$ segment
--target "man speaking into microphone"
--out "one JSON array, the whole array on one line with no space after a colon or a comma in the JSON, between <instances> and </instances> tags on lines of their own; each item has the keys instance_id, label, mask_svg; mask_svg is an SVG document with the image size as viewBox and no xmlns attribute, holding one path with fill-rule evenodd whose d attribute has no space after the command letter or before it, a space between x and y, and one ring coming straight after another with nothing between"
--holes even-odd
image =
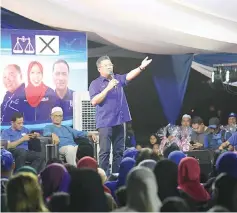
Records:
<instances>
[{"instance_id":1,"label":"man speaking into microphone","mask_svg":"<svg viewBox=\"0 0 237 213\"><path fill-rule=\"evenodd\" d=\"M150 64L152 60L147 57L142 61L141 65L133 70L126 74L121 75L113 73L113 64L108 56L103 56L98 59L96 63L100 76L91 83L89 89L90 96L92 105L96 107L96 127L99 133L99 143L100 147L99 158L99 164L101 168L105 170L108 175L109 169L109 163L111 144L112 142L113 151L113 155L112 172L117 174L121 162L125 146L125 131L124 124L129 121L131 121L131 116L129 110L128 104L126 98L123 87L127 85L129 81L133 80L136 77Z\"/></svg>"}]
</instances>

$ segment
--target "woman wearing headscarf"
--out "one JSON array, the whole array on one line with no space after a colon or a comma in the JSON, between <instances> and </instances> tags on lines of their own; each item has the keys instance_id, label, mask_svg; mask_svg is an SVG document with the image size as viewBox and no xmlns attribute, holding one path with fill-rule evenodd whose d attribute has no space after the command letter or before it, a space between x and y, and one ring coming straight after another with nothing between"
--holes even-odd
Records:
<instances>
[{"instance_id":1,"label":"woman wearing headscarf","mask_svg":"<svg viewBox=\"0 0 237 213\"><path fill-rule=\"evenodd\" d=\"M187 156L181 151L174 151L172 152L168 155L168 159L172 161L178 165L179 165L180 161Z\"/></svg>"},{"instance_id":2,"label":"woman wearing headscarf","mask_svg":"<svg viewBox=\"0 0 237 213\"><path fill-rule=\"evenodd\" d=\"M170 197L166 198L163 202L163 204L160 211L163 212L190 212L190 209L185 200L179 197Z\"/></svg>"},{"instance_id":3,"label":"woman wearing headscarf","mask_svg":"<svg viewBox=\"0 0 237 213\"><path fill-rule=\"evenodd\" d=\"M136 162L135 161L134 159L127 157L126 156L121 162L119 170L118 179L115 181L108 181L104 184L111 190L111 193L115 200L117 201L115 194L116 190L120 187L125 185L127 176L130 170L134 167Z\"/></svg>"},{"instance_id":4,"label":"woman wearing headscarf","mask_svg":"<svg viewBox=\"0 0 237 213\"><path fill-rule=\"evenodd\" d=\"M237 187L237 179L225 173L221 173L223 174L218 175L212 187L214 205L217 205L222 206L226 208L230 211L232 212L236 212L237 211L236 204L237 201L235 195Z\"/></svg>"},{"instance_id":5,"label":"woman wearing headscarf","mask_svg":"<svg viewBox=\"0 0 237 213\"><path fill-rule=\"evenodd\" d=\"M96 172L98 168L98 164L97 162L94 158L87 156L82 158L78 161L77 166L77 168L89 168L95 170Z\"/></svg>"},{"instance_id":6,"label":"woman wearing headscarf","mask_svg":"<svg viewBox=\"0 0 237 213\"><path fill-rule=\"evenodd\" d=\"M136 167L132 169L128 175L126 185L126 195L127 199L126 206L121 208L116 211L121 212L131 212L129 211L138 212L157 212L159 211L162 204L157 195L157 188L156 181L155 177L153 173L150 169L143 167Z\"/></svg>"},{"instance_id":7,"label":"woman wearing headscarf","mask_svg":"<svg viewBox=\"0 0 237 213\"><path fill-rule=\"evenodd\" d=\"M153 171L157 163L157 162L151 159L147 159L145 160L141 162L140 162L138 166L143 166L152 170Z\"/></svg>"},{"instance_id":8,"label":"woman wearing headscarf","mask_svg":"<svg viewBox=\"0 0 237 213\"><path fill-rule=\"evenodd\" d=\"M28 84L26 88L25 87L26 98L29 105L29 110L24 117L26 121L34 121L43 122L48 121L50 120L50 116L51 110L53 107L55 103L55 95L54 91L43 83L43 68L42 64L36 61L33 61L29 64L27 74L28 80Z\"/></svg>"},{"instance_id":9,"label":"woman wearing headscarf","mask_svg":"<svg viewBox=\"0 0 237 213\"><path fill-rule=\"evenodd\" d=\"M216 168L216 163L219 156L221 155L222 151L220 150L216 150L213 155L213 158L212 169L208 176L209 176L209 178L203 185L208 192L211 193L211 189L212 185L215 180L215 179L218 175L218 172Z\"/></svg>"},{"instance_id":10,"label":"woman wearing headscarf","mask_svg":"<svg viewBox=\"0 0 237 213\"><path fill-rule=\"evenodd\" d=\"M228 151L221 154L218 158L216 162L216 169L218 174L223 173L225 173L232 177L237 178L237 153L231 152Z\"/></svg>"},{"instance_id":11,"label":"woman wearing headscarf","mask_svg":"<svg viewBox=\"0 0 237 213\"><path fill-rule=\"evenodd\" d=\"M15 172L17 173L24 172L33 174L37 176L39 174L37 172L33 167L29 166L24 166L20 168Z\"/></svg>"},{"instance_id":12,"label":"woman wearing headscarf","mask_svg":"<svg viewBox=\"0 0 237 213\"><path fill-rule=\"evenodd\" d=\"M71 182L69 188L70 199L69 212L107 212L109 211L107 199L105 194L104 191L99 174L91 169L87 169L83 168L85 169L80 169L74 172L71 177Z\"/></svg>"},{"instance_id":13,"label":"woman wearing headscarf","mask_svg":"<svg viewBox=\"0 0 237 213\"><path fill-rule=\"evenodd\" d=\"M7 185L7 206L9 211L12 212L46 212L48 211L44 204L42 196L42 193L40 185L39 185L37 176L31 173L27 172L21 172L16 175L12 177L9 181Z\"/></svg>"},{"instance_id":14,"label":"woman wearing headscarf","mask_svg":"<svg viewBox=\"0 0 237 213\"><path fill-rule=\"evenodd\" d=\"M187 157L182 159L179 165L178 170L178 188L180 189L181 195L181 196L187 200L188 200L193 203L193 207L191 208L201 208L210 200L210 196L208 192L206 191L204 187L200 182L200 167L198 162L195 158L189 157Z\"/></svg>"},{"instance_id":15,"label":"woman wearing headscarf","mask_svg":"<svg viewBox=\"0 0 237 213\"><path fill-rule=\"evenodd\" d=\"M176 164L170 160L164 159L157 163L155 167L154 172L156 178L158 190L158 195L161 201L163 201L165 198L173 196L180 196L177 188L178 186L177 177L178 179L178 168Z\"/></svg>"},{"instance_id":16,"label":"woman wearing headscarf","mask_svg":"<svg viewBox=\"0 0 237 213\"><path fill-rule=\"evenodd\" d=\"M60 164L54 163L46 167L40 174L40 179L43 191L43 195L45 200L49 201L54 192L68 192L68 189L70 181L70 176L68 172L64 166Z\"/></svg>"},{"instance_id":17,"label":"woman wearing headscarf","mask_svg":"<svg viewBox=\"0 0 237 213\"><path fill-rule=\"evenodd\" d=\"M98 165L97 161L94 158L87 156L82 158L78 161L77 166L77 168L81 168L80 169L84 168L88 168L93 170L97 172L98 174ZM111 190L105 185L103 185L104 191L106 193L107 193L111 194Z\"/></svg>"}]
</instances>

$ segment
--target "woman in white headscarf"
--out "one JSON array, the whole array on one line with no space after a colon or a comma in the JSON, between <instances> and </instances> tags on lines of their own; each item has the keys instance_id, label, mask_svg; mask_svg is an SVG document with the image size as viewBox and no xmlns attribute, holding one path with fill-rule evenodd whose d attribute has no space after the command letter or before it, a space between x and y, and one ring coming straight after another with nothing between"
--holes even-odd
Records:
<instances>
[{"instance_id":1,"label":"woman in white headscarf","mask_svg":"<svg viewBox=\"0 0 237 213\"><path fill-rule=\"evenodd\" d=\"M127 205L115 211L122 212L157 212L159 211L162 204L157 195L157 185L155 177L151 169L144 167L140 166L142 167L136 167L132 169L128 175L127 179L126 186Z\"/></svg>"}]
</instances>

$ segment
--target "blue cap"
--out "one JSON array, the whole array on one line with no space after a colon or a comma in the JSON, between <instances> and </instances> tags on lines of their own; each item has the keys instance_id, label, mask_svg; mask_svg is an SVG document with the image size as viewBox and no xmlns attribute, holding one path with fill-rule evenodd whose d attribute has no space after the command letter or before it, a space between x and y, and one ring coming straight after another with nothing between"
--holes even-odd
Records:
<instances>
[{"instance_id":1,"label":"blue cap","mask_svg":"<svg viewBox=\"0 0 237 213\"><path fill-rule=\"evenodd\" d=\"M4 171L10 171L12 168L13 163L15 162L11 152L10 152L5 149L1 149L1 170Z\"/></svg>"},{"instance_id":2,"label":"blue cap","mask_svg":"<svg viewBox=\"0 0 237 213\"><path fill-rule=\"evenodd\" d=\"M213 129L217 128L220 124L220 120L216 117L213 117L209 120L209 124L208 128L212 128Z\"/></svg>"},{"instance_id":3,"label":"blue cap","mask_svg":"<svg viewBox=\"0 0 237 213\"><path fill-rule=\"evenodd\" d=\"M231 118L229 117L233 117L237 118L237 114L233 112L231 113L230 113L228 117Z\"/></svg>"}]
</instances>

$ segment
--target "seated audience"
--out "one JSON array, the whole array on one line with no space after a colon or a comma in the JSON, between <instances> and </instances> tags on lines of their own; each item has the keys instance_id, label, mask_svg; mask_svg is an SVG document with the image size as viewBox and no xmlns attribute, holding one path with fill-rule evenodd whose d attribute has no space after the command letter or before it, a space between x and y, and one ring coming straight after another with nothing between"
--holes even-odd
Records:
<instances>
[{"instance_id":1,"label":"seated audience","mask_svg":"<svg viewBox=\"0 0 237 213\"><path fill-rule=\"evenodd\" d=\"M214 117L209 120L209 124L208 129L205 136L204 141L204 148L210 150L214 150L218 149L219 146L224 142L225 142L224 138L225 134L225 130L222 130L220 127L220 120L216 117Z\"/></svg>"},{"instance_id":2,"label":"seated audience","mask_svg":"<svg viewBox=\"0 0 237 213\"><path fill-rule=\"evenodd\" d=\"M48 212L48 211L45 206L43 201L41 188L38 182L38 179L36 175L30 173L26 173L22 172L12 177L9 181L7 185L7 206L9 211L12 212Z\"/></svg>"},{"instance_id":3,"label":"seated audience","mask_svg":"<svg viewBox=\"0 0 237 213\"><path fill-rule=\"evenodd\" d=\"M138 166L142 166L150 169L153 171L157 163L157 162L151 159L147 159L145 160L141 162L140 162Z\"/></svg>"},{"instance_id":4,"label":"seated audience","mask_svg":"<svg viewBox=\"0 0 237 213\"><path fill-rule=\"evenodd\" d=\"M179 165L180 161L188 155L185 154L181 151L175 151L171 152L168 156L168 159L172 161L178 165Z\"/></svg>"},{"instance_id":5,"label":"seated audience","mask_svg":"<svg viewBox=\"0 0 237 213\"><path fill-rule=\"evenodd\" d=\"M97 170L99 175L100 175L100 176L102 180L102 184L104 185L107 180L107 177L105 172L102 168L98 168Z\"/></svg>"},{"instance_id":6,"label":"seated audience","mask_svg":"<svg viewBox=\"0 0 237 213\"><path fill-rule=\"evenodd\" d=\"M39 172L40 172L43 167L45 163L45 158L44 153L32 151L28 149L28 143L31 140L40 136L39 133L30 133L30 132L27 128L23 126L24 122L24 120L22 114L18 112L17 112L12 115L11 122L11 126L10 128L3 131L2 135L2 139L5 140L9 141L8 146L9 151L13 154L14 158L15 158L16 170L20 168L25 165L26 161L30 162L32 167L36 169L38 173Z\"/></svg>"},{"instance_id":7,"label":"seated audience","mask_svg":"<svg viewBox=\"0 0 237 213\"><path fill-rule=\"evenodd\" d=\"M105 184L111 191L112 196L114 197L117 202L116 198L115 193L117 189L125 185L127 176L130 171L135 165L135 160L131 158L127 157L121 161L119 170L118 179L114 181L107 181Z\"/></svg>"},{"instance_id":8,"label":"seated audience","mask_svg":"<svg viewBox=\"0 0 237 213\"><path fill-rule=\"evenodd\" d=\"M159 145L157 142L155 145L154 143L152 150L154 151L152 152L159 156L163 156L162 155L160 151Z\"/></svg>"},{"instance_id":9,"label":"seated audience","mask_svg":"<svg viewBox=\"0 0 237 213\"><path fill-rule=\"evenodd\" d=\"M170 144L168 147L167 146L164 150L163 153L164 158L168 158L169 154L174 151L179 151L180 150L179 146L175 143Z\"/></svg>"},{"instance_id":10,"label":"seated audience","mask_svg":"<svg viewBox=\"0 0 237 213\"><path fill-rule=\"evenodd\" d=\"M88 156L81 158L77 163L77 168L89 168L95 170L96 172L98 168L98 164L97 162L94 158Z\"/></svg>"},{"instance_id":11,"label":"seated audience","mask_svg":"<svg viewBox=\"0 0 237 213\"><path fill-rule=\"evenodd\" d=\"M166 198L163 202L163 204L160 211L163 212L190 212L190 209L185 200L179 197L170 197Z\"/></svg>"},{"instance_id":12,"label":"seated audience","mask_svg":"<svg viewBox=\"0 0 237 213\"><path fill-rule=\"evenodd\" d=\"M212 208L207 211L209 212L229 212L229 210L221 206L216 206L212 207Z\"/></svg>"},{"instance_id":13,"label":"seated audience","mask_svg":"<svg viewBox=\"0 0 237 213\"><path fill-rule=\"evenodd\" d=\"M223 173L225 173L229 175L230 176L237 178L237 154L232 152L223 152L218 158L216 162L216 169L218 174Z\"/></svg>"},{"instance_id":14,"label":"seated audience","mask_svg":"<svg viewBox=\"0 0 237 213\"><path fill-rule=\"evenodd\" d=\"M215 180L215 179L218 175L218 172L216 168L216 162L218 158L222 152L223 151L217 150L213 153L213 158L212 167L211 171L208 176L209 179L205 182L202 182L205 184L203 184L206 190L211 194L211 189L212 185Z\"/></svg>"},{"instance_id":15,"label":"seated audience","mask_svg":"<svg viewBox=\"0 0 237 213\"><path fill-rule=\"evenodd\" d=\"M200 149L204 147L204 142L206 130L209 128L205 126L204 123L203 119L197 116L193 118L191 124L192 122L192 128L193 130L191 136L191 141L193 142L192 149Z\"/></svg>"},{"instance_id":16,"label":"seated audience","mask_svg":"<svg viewBox=\"0 0 237 213\"><path fill-rule=\"evenodd\" d=\"M6 185L9 179L13 173L13 172L15 168L15 162L13 157L11 153L8 151L4 149L1 149L1 192L2 194L5 193L6 187Z\"/></svg>"},{"instance_id":17,"label":"seated audience","mask_svg":"<svg viewBox=\"0 0 237 213\"><path fill-rule=\"evenodd\" d=\"M153 153L152 149L148 148L145 148L141 149L138 153L136 157L136 165L137 165L144 160L148 159L152 159L156 161L160 160L159 159L158 155L157 155L154 153Z\"/></svg>"},{"instance_id":18,"label":"seated audience","mask_svg":"<svg viewBox=\"0 0 237 213\"><path fill-rule=\"evenodd\" d=\"M179 193L178 188L177 190L178 184L177 180L178 178L178 168L176 164L169 160L165 159L158 162L155 167L154 172L158 189L158 195L161 201L163 201L165 198L173 196L180 196Z\"/></svg>"},{"instance_id":19,"label":"seated audience","mask_svg":"<svg viewBox=\"0 0 237 213\"><path fill-rule=\"evenodd\" d=\"M143 167L134 167L130 172L127 179L126 186L126 198L127 196L126 206L118 209L117 212L159 212L160 208L162 204L157 195L157 188L156 181L155 177L153 173L150 169Z\"/></svg>"},{"instance_id":20,"label":"seated audience","mask_svg":"<svg viewBox=\"0 0 237 213\"><path fill-rule=\"evenodd\" d=\"M236 212L237 210L235 207L236 201L234 198L235 191L237 184L237 179L226 174L222 173L216 179L213 185L213 190L212 188L213 193L213 197L214 205L218 205L226 208L230 211L232 212Z\"/></svg>"},{"instance_id":21,"label":"seated audience","mask_svg":"<svg viewBox=\"0 0 237 213\"><path fill-rule=\"evenodd\" d=\"M136 148L132 147L127 149L126 149L123 154L123 158L129 157L135 159L136 159L137 153L138 155L138 150Z\"/></svg>"},{"instance_id":22,"label":"seated audience","mask_svg":"<svg viewBox=\"0 0 237 213\"><path fill-rule=\"evenodd\" d=\"M132 124L131 122L127 122L126 125L126 133L125 144L125 148L134 147L136 147L136 141L134 132L132 128Z\"/></svg>"},{"instance_id":23,"label":"seated audience","mask_svg":"<svg viewBox=\"0 0 237 213\"><path fill-rule=\"evenodd\" d=\"M82 169L84 168L91 169L94 171L96 171L98 174L98 164L97 162L94 158L86 156L87 157L84 157L78 161L77 166L77 168ZM105 185L103 185L104 191L106 193L107 193L111 194L111 190Z\"/></svg>"},{"instance_id":24,"label":"seated audience","mask_svg":"<svg viewBox=\"0 0 237 213\"><path fill-rule=\"evenodd\" d=\"M86 169L79 169L72 174L71 176L71 180L69 188L70 199L69 212L108 212L109 208L107 198L104 192L104 189L102 185L100 176L99 175L96 171L89 169L84 168Z\"/></svg>"},{"instance_id":25,"label":"seated audience","mask_svg":"<svg viewBox=\"0 0 237 213\"><path fill-rule=\"evenodd\" d=\"M62 125L63 116L63 112L62 108L58 107L54 107L52 110L51 114L51 118L53 123L52 125L47 125L44 129L43 135L46 136L51 136L52 138L52 142L59 145L59 154L65 157L67 162L73 165L76 165L76 155L78 147L74 140L74 138L85 137L92 137L95 142L97 140L96 135L89 133L73 129L70 127Z\"/></svg>"},{"instance_id":26,"label":"seated audience","mask_svg":"<svg viewBox=\"0 0 237 213\"><path fill-rule=\"evenodd\" d=\"M1 212L7 212L6 201L6 186L10 177L11 177L13 172L15 168L15 164L14 159L11 153L8 151L4 149L1 149Z\"/></svg>"},{"instance_id":27,"label":"seated audience","mask_svg":"<svg viewBox=\"0 0 237 213\"><path fill-rule=\"evenodd\" d=\"M139 151L143 148L141 144L136 144L136 149Z\"/></svg>"},{"instance_id":28,"label":"seated audience","mask_svg":"<svg viewBox=\"0 0 237 213\"><path fill-rule=\"evenodd\" d=\"M77 162L82 158L86 156L92 157L92 158L96 157L94 155L94 149L92 145L93 144L87 143L80 143L78 146L77 152L76 154L76 158Z\"/></svg>"},{"instance_id":29,"label":"seated audience","mask_svg":"<svg viewBox=\"0 0 237 213\"><path fill-rule=\"evenodd\" d=\"M54 193L47 205L49 210L49 211L54 212L67 212L69 208L70 202L70 195L68 193L62 192L58 192Z\"/></svg>"},{"instance_id":30,"label":"seated audience","mask_svg":"<svg viewBox=\"0 0 237 213\"><path fill-rule=\"evenodd\" d=\"M32 167L28 166L24 166L20 168L15 172L18 173L22 172L29 173L33 174L37 176L38 175L36 170Z\"/></svg>"},{"instance_id":31,"label":"seated audience","mask_svg":"<svg viewBox=\"0 0 237 213\"><path fill-rule=\"evenodd\" d=\"M66 169L63 165L55 163L52 164L47 166L40 174L40 179L43 191L43 196L45 201L49 201L54 192L68 192L68 189L70 181L70 176Z\"/></svg>"},{"instance_id":32,"label":"seated audience","mask_svg":"<svg viewBox=\"0 0 237 213\"><path fill-rule=\"evenodd\" d=\"M207 208L207 204L210 199L210 196L203 186L200 182L200 167L198 162L195 158L189 157L187 157L182 159L178 167L178 187L180 191L181 195L181 197L185 199L188 203L189 204L192 211L194 211L198 210L200 211L205 209L203 208Z\"/></svg>"},{"instance_id":33,"label":"seated audience","mask_svg":"<svg viewBox=\"0 0 237 213\"><path fill-rule=\"evenodd\" d=\"M61 160L57 158L51 158L53 159L49 159L46 164L46 166L47 166L54 163L63 164L62 160Z\"/></svg>"},{"instance_id":34,"label":"seated audience","mask_svg":"<svg viewBox=\"0 0 237 213\"><path fill-rule=\"evenodd\" d=\"M234 151L234 147L236 147L237 145L237 132L235 133L231 134L233 135L228 139L229 140L221 144L221 146L219 148L220 150L227 149L231 151Z\"/></svg>"},{"instance_id":35,"label":"seated audience","mask_svg":"<svg viewBox=\"0 0 237 213\"><path fill-rule=\"evenodd\" d=\"M127 187L124 186L120 187L118 190L117 189L115 193L116 195L118 207L125 207L126 205L126 199L127 201L126 192L126 188Z\"/></svg>"},{"instance_id":36,"label":"seated audience","mask_svg":"<svg viewBox=\"0 0 237 213\"><path fill-rule=\"evenodd\" d=\"M64 165L64 166L67 170L70 175L78 169L73 165L67 163L65 164Z\"/></svg>"},{"instance_id":37,"label":"seated audience","mask_svg":"<svg viewBox=\"0 0 237 213\"><path fill-rule=\"evenodd\" d=\"M151 134L149 140L149 148L153 149L153 147L155 144L159 145L160 143L159 139L156 134Z\"/></svg>"}]
</instances>

